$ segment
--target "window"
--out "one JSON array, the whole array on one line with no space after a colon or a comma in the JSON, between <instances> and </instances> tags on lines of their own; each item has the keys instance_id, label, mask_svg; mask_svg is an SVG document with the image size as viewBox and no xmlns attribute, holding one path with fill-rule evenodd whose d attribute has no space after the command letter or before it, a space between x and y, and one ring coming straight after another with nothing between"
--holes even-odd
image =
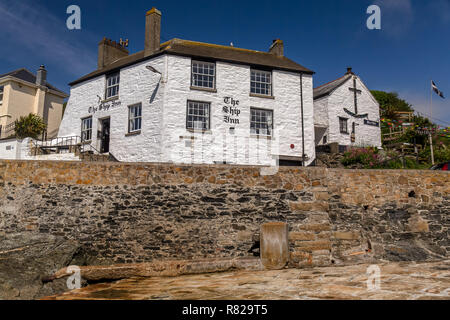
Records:
<instances>
[{"instance_id":1,"label":"window","mask_svg":"<svg viewBox=\"0 0 450 320\"><path fill-rule=\"evenodd\" d=\"M135 105L129 106L129 119L128 132L131 133L140 131L142 126L142 106L141 104L137 104Z\"/></svg>"},{"instance_id":2,"label":"window","mask_svg":"<svg viewBox=\"0 0 450 320\"><path fill-rule=\"evenodd\" d=\"M210 103L200 102L188 101L187 116L187 129L200 130L209 130L210 126Z\"/></svg>"},{"instance_id":3,"label":"window","mask_svg":"<svg viewBox=\"0 0 450 320\"><path fill-rule=\"evenodd\" d=\"M192 64L192 87L206 88L215 89L215 64L207 62L193 61Z\"/></svg>"},{"instance_id":4,"label":"window","mask_svg":"<svg viewBox=\"0 0 450 320\"><path fill-rule=\"evenodd\" d=\"M326 134L323 138L323 144L327 144L327 137Z\"/></svg>"},{"instance_id":5,"label":"window","mask_svg":"<svg viewBox=\"0 0 450 320\"><path fill-rule=\"evenodd\" d=\"M115 73L106 77L106 88L105 99L116 97L119 95L119 89L120 75L119 73Z\"/></svg>"},{"instance_id":6,"label":"window","mask_svg":"<svg viewBox=\"0 0 450 320\"><path fill-rule=\"evenodd\" d=\"M92 117L87 118L83 119L82 119L81 138L83 142L92 140Z\"/></svg>"},{"instance_id":7,"label":"window","mask_svg":"<svg viewBox=\"0 0 450 320\"><path fill-rule=\"evenodd\" d=\"M4 86L0 86L0 105L2 103L3 99Z\"/></svg>"},{"instance_id":8,"label":"window","mask_svg":"<svg viewBox=\"0 0 450 320\"><path fill-rule=\"evenodd\" d=\"M253 94L257 94L271 96L272 94L272 73L270 72L263 71L251 70L251 93Z\"/></svg>"},{"instance_id":9,"label":"window","mask_svg":"<svg viewBox=\"0 0 450 320\"><path fill-rule=\"evenodd\" d=\"M340 131L341 133L348 134L348 119L344 118L339 117L341 118L339 118Z\"/></svg>"},{"instance_id":10,"label":"window","mask_svg":"<svg viewBox=\"0 0 450 320\"><path fill-rule=\"evenodd\" d=\"M255 109L251 108L251 115L250 128L251 134L271 136L273 127L273 111L269 110Z\"/></svg>"}]
</instances>

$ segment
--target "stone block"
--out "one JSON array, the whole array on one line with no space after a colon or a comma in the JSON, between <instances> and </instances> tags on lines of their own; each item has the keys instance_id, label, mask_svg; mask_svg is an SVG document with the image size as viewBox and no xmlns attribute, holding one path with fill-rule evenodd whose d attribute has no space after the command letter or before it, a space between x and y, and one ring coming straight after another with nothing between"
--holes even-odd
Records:
<instances>
[{"instance_id":1,"label":"stone block","mask_svg":"<svg viewBox=\"0 0 450 320\"><path fill-rule=\"evenodd\" d=\"M292 241L304 241L315 240L316 238L315 234L306 232L292 232L290 233L289 234L289 240Z\"/></svg>"},{"instance_id":2,"label":"stone block","mask_svg":"<svg viewBox=\"0 0 450 320\"><path fill-rule=\"evenodd\" d=\"M360 238L360 233L358 232L334 232L333 234L334 238L338 239L339 240L359 240Z\"/></svg>"}]
</instances>

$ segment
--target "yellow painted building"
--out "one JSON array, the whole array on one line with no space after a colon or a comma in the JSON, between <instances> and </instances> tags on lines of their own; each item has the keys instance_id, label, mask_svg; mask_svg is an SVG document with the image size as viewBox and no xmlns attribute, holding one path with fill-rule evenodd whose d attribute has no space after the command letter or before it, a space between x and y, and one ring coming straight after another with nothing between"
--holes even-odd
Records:
<instances>
[{"instance_id":1,"label":"yellow painted building","mask_svg":"<svg viewBox=\"0 0 450 320\"><path fill-rule=\"evenodd\" d=\"M40 116L47 125L47 130L46 134L47 138L52 138L57 136L63 113L63 109L64 99L68 97L67 94L46 82L47 72L44 66L41 66L37 72L36 75L25 69L16 70L0 76L0 139L4 139L14 135L14 122L22 116L26 116L32 113Z\"/></svg>"}]
</instances>

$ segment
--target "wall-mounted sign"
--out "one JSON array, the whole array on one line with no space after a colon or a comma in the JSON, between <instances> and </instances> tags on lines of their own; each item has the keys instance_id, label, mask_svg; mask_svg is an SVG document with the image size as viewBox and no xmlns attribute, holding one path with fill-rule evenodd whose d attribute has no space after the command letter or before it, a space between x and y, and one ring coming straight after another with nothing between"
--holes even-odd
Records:
<instances>
[{"instance_id":1,"label":"wall-mounted sign","mask_svg":"<svg viewBox=\"0 0 450 320\"><path fill-rule=\"evenodd\" d=\"M239 104L239 100L236 100L231 97L225 97L224 100L225 106L223 106L224 120L225 123L230 124L240 124L240 119L239 119L241 112L242 111L238 108Z\"/></svg>"},{"instance_id":2,"label":"wall-mounted sign","mask_svg":"<svg viewBox=\"0 0 450 320\"><path fill-rule=\"evenodd\" d=\"M364 122L365 125L374 126L379 127L379 122L369 120L365 119Z\"/></svg>"},{"instance_id":3,"label":"wall-mounted sign","mask_svg":"<svg viewBox=\"0 0 450 320\"><path fill-rule=\"evenodd\" d=\"M89 107L88 113L94 113L101 111L107 111L110 109L121 105L121 101L115 100L116 101L106 102L107 103L103 102L99 103L99 105L95 107Z\"/></svg>"}]
</instances>

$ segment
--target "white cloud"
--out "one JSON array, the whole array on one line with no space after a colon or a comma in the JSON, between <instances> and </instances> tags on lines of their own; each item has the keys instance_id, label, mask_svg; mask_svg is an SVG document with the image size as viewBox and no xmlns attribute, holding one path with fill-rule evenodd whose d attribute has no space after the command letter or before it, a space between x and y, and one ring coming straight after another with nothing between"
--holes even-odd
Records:
<instances>
[{"instance_id":1,"label":"white cloud","mask_svg":"<svg viewBox=\"0 0 450 320\"><path fill-rule=\"evenodd\" d=\"M83 44L73 40L80 39L67 31L65 18L69 17L62 11L61 16L56 17L43 7L33 2L32 6L22 1L2 1L0 4L0 18L2 31L0 37L3 43L7 43L7 46L3 46L0 50L1 54L9 57L9 61L13 60L15 55L21 55L21 60L24 53L31 54L45 61L51 59L52 63L56 63L63 69L69 73L78 76L87 72L96 60L96 52L87 47ZM83 36L90 37L90 35L83 31Z\"/></svg>"}]
</instances>

